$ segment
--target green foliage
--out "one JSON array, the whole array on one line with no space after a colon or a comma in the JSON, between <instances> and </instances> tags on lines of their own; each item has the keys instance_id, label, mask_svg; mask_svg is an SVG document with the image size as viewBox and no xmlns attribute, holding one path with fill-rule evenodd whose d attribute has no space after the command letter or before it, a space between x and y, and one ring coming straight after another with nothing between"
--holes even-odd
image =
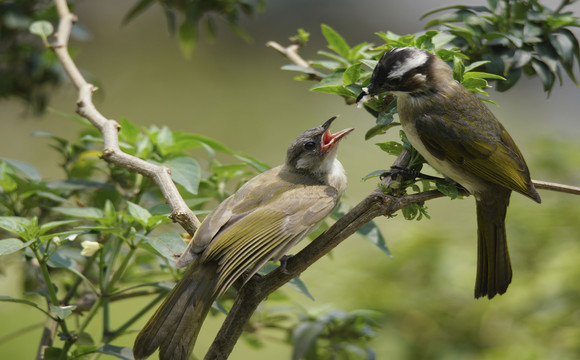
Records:
<instances>
[{"instance_id":1,"label":"green foliage","mask_svg":"<svg viewBox=\"0 0 580 360\"><path fill-rule=\"evenodd\" d=\"M34 282L25 289L43 296L28 300L3 296L0 301L24 304L40 310L58 322L61 342L46 350L47 357L72 358L86 352L109 354L122 358L130 358L130 349L114 347L108 344L127 331L159 298L153 299L147 307L135 310L135 315L117 328L111 328L107 317L101 337L94 333L87 341L76 342L80 335L86 332L96 313L102 311L111 317L109 306L113 299L158 293L162 297L168 290L168 286L159 286L153 279L172 270L176 255L182 254L186 244L176 230L169 227L169 209L156 185L139 175L107 164L99 158L102 141L96 128L87 127L76 140L70 141L45 132L34 134L53 140L51 145L60 155L65 180L46 182L36 168L18 160L0 159L0 256L21 253L28 265L38 263L44 284ZM169 166L179 189L194 211L200 212L210 200L220 201L247 179L256 174L256 168L265 169L266 165L247 155L237 153L217 141L201 136L153 126L146 129L140 129L124 118L119 138L123 150L146 160ZM95 301L83 306L84 315L79 310L88 292ZM208 166L204 170L191 156L192 151L199 153L195 159L201 159ZM222 157L235 161L230 164L220 162ZM68 322L78 324L72 329Z\"/></svg>"},{"instance_id":2,"label":"green foliage","mask_svg":"<svg viewBox=\"0 0 580 360\"><path fill-rule=\"evenodd\" d=\"M568 2L563 3L560 9L552 13L535 1L501 4L491 1L493 11L483 7L470 7L459 5L433 11L429 15L443 10L456 9L454 15L431 22L428 26L437 24L446 26L443 31L428 30L420 34L400 36L389 31L377 33L383 43L377 46L364 42L351 47L342 36L328 25L321 25L321 30L330 51L322 50L317 52L327 60L310 60L311 67L283 66L284 70L298 71L302 74L296 80L312 80L317 82L309 91L338 95L348 104L354 104L362 89L369 84L373 69L384 52L396 47L416 47L433 53L452 66L454 79L471 91L484 96L488 96L489 81L496 81L496 85L505 91L515 83L523 70L530 75L538 75L544 84L545 91L549 91L554 83L551 72L561 75L556 61L558 57L571 78L575 81L573 71L574 57L579 58L577 39L564 27L580 25L577 19L569 13L562 14L558 13ZM364 134L367 140L383 134L400 124L394 120L397 112L396 97L386 92L372 98L361 105L375 118L375 124ZM412 151L414 161L410 168L419 172L424 161L403 137L403 142L388 141L377 144L380 149L391 155L398 156L403 146ZM455 185L438 182L435 187L450 198L457 198L459 193ZM409 219L421 218L425 210L418 205L403 210L404 216ZM385 190L392 191L397 186L398 191L410 187L417 191L414 181L407 181ZM502 45L520 43L520 48L506 52ZM449 23L462 19L466 24L466 29L461 29ZM364 178L376 177L385 171L376 170ZM494 16L482 17L474 14L488 11ZM510 31L522 36L522 40L518 43ZM497 61L507 65L497 72ZM536 37L532 38L529 32L534 29ZM485 97L481 101L496 104ZM488 72L478 71L483 66ZM505 27L493 28L494 24ZM464 42L470 46L461 46ZM522 56L528 60L521 61Z\"/></svg>"},{"instance_id":3,"label":"green foliage","mask_svg":"<svg viewBox=\"0 0 580 360\"><path fill-rule=\"evenodd\" d=\"M437 26L455 36L451 43L460 49L473 61L486 60L485 71L507 78L506 81L496 81L496 87L498 91L508 90L519 80L522 74L539 77L545 91L549 93L553 87L557 77L562 84L561 68L565 71L575 84L580 86L574 75L575 63L580 62L580 49L578 41L569 28L580 26L580 20L570 12L563 11L574 1L562 0L558 9L552 10L537 1L488 0L489 7L456 5L446 7L428 12L423 17L444 12L447 14L427 22L426 28Z\"/></svg>"},{"instance_id":4,"label":"green foliage","mask_svg":"<svg viewBox=\"0 0 580 360\"><path fill-rule=\"evenodd\" d=\"M377 320L378 313L368 310L359 310L348 313L338 310L330 310L323 308L314 310L306 314L301 314L299 323L295 327L292 334L292 340L294 347L292 359L296 360L301 359L311 360L318 359L374 359L376 356L372 348L368 346L368 342L377 335L374 331L378 326Z\"/></svg>"},{"instance_id":5,"label":"green foliage","mask_svg":"<svg viewBox=\"0 0 580 360\"><path fill-rule=\"evenodd\" d=\"M55 87L63 82L64 78L55 57L51 52L45 51L46 45L46 37L51 34L50 28L57 18L56 12L52 6L46 2L40 2L32 0L22 0L18 1L0 1L0 99L15 98L22 100L29 105L31 111L36 114L42 113L46 107L50 93Z\"/></svg>"},{"instance_id":6,"label":"green foliage","mask_svg":"<svg viewBox=\"0 0 580 360\"><path fill-rule=\"evenodd\" d=\"M215 38L217 29L216 21L222 20L240 37L247 40L248 36L239 26L241 15L251 16L265 9L265 0L250 1L246 0L220 0L216 1L198 0L138 0L124 18L123 23L127 24L156 3L161 7L165 15L169 32L173 35L177 35L181 51L185 57L190 58L192 55L199 37L199 28L203 27L209 37Z\"/></svg>"}]
</instances>

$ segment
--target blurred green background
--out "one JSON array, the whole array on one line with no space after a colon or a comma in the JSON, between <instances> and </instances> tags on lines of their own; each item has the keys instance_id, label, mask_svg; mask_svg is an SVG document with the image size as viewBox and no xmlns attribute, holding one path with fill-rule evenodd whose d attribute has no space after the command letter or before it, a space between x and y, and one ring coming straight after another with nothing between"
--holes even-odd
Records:
<instances>
[{"instance_id":1,"label":"blurred green background","mask_svg":"<svg viewBox=\"0 0 580 360\"><path fill-rule=\"evenodd\" d=\"M369 243L354 236L302 275L316 301L284 289L298 305L311 309L329 304L347 311L366 308L382 312L382 328L372 344L379 359L579 359L580 351L580 198L541 190L542 206L514 194L506 222L515 278L507 294L491 300L473 300L476 258L474 201L441 199L427 203L432 220L408 222L399 217L377 219L393 255L390 259ZM373 118L332 96L307 92L309 84L292 81L294 74L278 69L288 61L264 45L269 39L285 44L300 26L312 33L312 44L301 53L311 59L324 42L318 27L323 22L340 32L351 45L363 41L378 41L373 32L389 30L400 34L420 32L425 24L418 18L427 11L447 4L443 1L331 1L283 0L267 2L266 12L241 24L254 40L246 44L223 26L214 44L202 38L191 60L184 59L175 40L167 35L165 21L158 9L151 9L125 27L119 24L134 1L79 1L76 11L92 38L76 45L80 51L76 62L101 89L94 101L105 116L115 119L125 117L140 126L155 124L212 137L239 151L249 153L272 165L282 163L288 143L303 130L319 124L331 116L341 114L334 130L352 126L358 128L341 146L339 156L349 175L349 187L345 201L353 206L376 186L375 181L361 182L361 177L374 170L388 167L391 161L371 142L364 142L364 132L373 125ZM542 91L540 82L524 79L507 93L490 95L501 107L492 109L518 143L535 179L580 185L580 125L580 90L566 79L563 87L555 87L549 99ZM57 155L48 148L48 140L28 136L32 131L43 130L72 140L81 126L52 111L39 119L28 114L23 104L15 101L0 102L0 156L33 163L47 179L55 180L62 176L56 164ZM18 304L1 303L0 354L5 359L30 359L35 355L43 318L40 313ZM265 350L255 350L240 340L231 359L290 358L291 348L279 341L266 339ZM18 256L4 258L0 268L0 294L21 297L20 279L22 270ZM73 113L76 95L72 85L56 90L50 106L59 111ZM207 320L194 352L203 355L223 319L222 315ZM114 308L120 319L132 316L129 301ZM135 333L116 340L118 345L131 346ZM13 338L8 335L27 327L33 329ZM466 4L484 4L480 1L462 1ZM580 6L573 6L577 16ZM204 97L201 103L192 100Z\"/></svg>"}]
</instances>

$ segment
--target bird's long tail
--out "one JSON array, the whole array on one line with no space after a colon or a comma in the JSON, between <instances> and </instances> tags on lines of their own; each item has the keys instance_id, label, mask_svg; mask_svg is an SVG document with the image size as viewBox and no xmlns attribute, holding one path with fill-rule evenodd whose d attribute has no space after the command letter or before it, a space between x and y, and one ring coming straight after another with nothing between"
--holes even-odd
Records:
<instances>
[{"instance_id":1,"label":"bird's long tail","mask_svg":"<svg viewBox=\"0 0 580 360\"><path fill-rule=\"evenodd\" d=\"M505 293L512 279L512 272L506 237L505 219L511 191L504 189L497 189L496 193L488 199L479 199L476 201L478 232L478 260L475 290L475 298L486 296L490 299L496 295Z\"/></svg>"},{"instance_id":2,"label":"bird's long tail","mask_svg":"<svg viewBox=\"0 0 580 360\"><path fill-rule=\"evenodd\" d=\"M151 355L159 347L159 358L163 360L189 360L198 334L204 320L216 297L215 292L217 265L213 263L200 264L196 261L191 264L182 278L176 285L152 317L138 335L134 344L133 351L135 359L144 359Z\"/></svg>"}]
</instances>

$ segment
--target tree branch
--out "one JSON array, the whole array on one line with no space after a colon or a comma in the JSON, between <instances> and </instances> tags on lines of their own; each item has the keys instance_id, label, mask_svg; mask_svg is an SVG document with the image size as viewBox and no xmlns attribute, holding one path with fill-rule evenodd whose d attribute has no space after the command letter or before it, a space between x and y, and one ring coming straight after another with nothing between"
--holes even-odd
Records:
<instances>
[{"instance_id":1,"label":"tree branch","mask_svg":"<svg viewBox=\"0 0 580 360\"><path fill-rule=\"evenodd\" d=\"M538 189L547 190L565 193L577 195L580 195L580 187L548 182L536 180L532 181L537 190Z\"/></svg>"},{"instance_id":2,"label":"tree branch","mask_svg":"<svg viewBox=\"0 0 580 360\"><path fill-rule=\"evenodd\" d=\"M72 26L77 19L75 15L71 13L65 0L54 0L60 19L55 39L51 47L68 75L78 90L77 113L93 124L102 134L104 139L104 148L102 154L103 159L110 163L140 174L149 178L158 185L171 210L170 218L180 224L192 237L200 223L197 218L180 195L171 177L169 168L153 164L120 151L118 136L120 125L114 120L107 119L97 110L92 101L92 94L98 89L85 80L69 54L68 47Z\"/></svg>"}]
</instances>

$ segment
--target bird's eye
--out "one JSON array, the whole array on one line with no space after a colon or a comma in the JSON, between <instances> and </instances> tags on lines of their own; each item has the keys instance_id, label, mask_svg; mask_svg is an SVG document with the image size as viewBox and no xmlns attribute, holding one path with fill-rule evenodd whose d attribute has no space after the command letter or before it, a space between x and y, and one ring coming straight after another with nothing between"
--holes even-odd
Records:
<instances>
[{"instance_id":1,"label":"bird's eye","mask_svg":"<svg viewBox=\"0 0 580 360\"><path fill-rule=\"evenodd\" d=\"M312 141L311 141L304 143L304 148L305 150L309 150L310 151L315 149L316 147L316 143Z\"/></svg>"}]
</instances>

